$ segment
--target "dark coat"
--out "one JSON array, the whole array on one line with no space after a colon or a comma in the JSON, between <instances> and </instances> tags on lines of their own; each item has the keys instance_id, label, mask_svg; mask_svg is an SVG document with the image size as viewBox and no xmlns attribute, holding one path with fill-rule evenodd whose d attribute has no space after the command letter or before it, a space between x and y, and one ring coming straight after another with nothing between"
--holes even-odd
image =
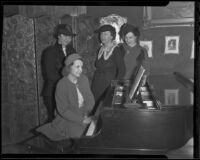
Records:
<instances>
[{"instance_id":1,"label":"dark coat","mask_svg":"<svg viewBox=\"0 0 200 160\"><path fill-rule=\"evenodd\" d=\"M91 88L95 98L95 101L98 101L100 97L104 94L106 90L110 85L112 80L118 80L122 79L125 73L125 66L123 57L124 55L124 51L118 46L116 46L111 56L106 60L105 61L102 55L100 59L96 58L95 65L96 68L92 82L92 84ZM97 58L98 56L99 48L97 52Z\"/></svg>"},{"instance_id":2,"label":"dark coat","mask_svg":"<svg viewBox=\"0 0 200 160\"><path fill-rule=\"evenodd\" d=\"M57 43L52 46L50 46L44 50L42 57L42 69L44 81L44 87L42 92L42 96L53 96L55 89L56 84L58 80L62 78L62 74L61 73L62 69L64 66L64 62L65 56L63 52L62 47L60 44ZM71 44L70 44L66 46L66 50L67 56L71 54L76 52L74 48L73 48Z\"/></svg>"},{"instance_id":3,"label":"dark coat","mask_svg":"<svg viewBox=\"0 0 200 160\"><path fill-rule=\"evenodd\" d=\"M150 65L147 51L146 50L146 49L138 44L136 46L132 47L130 47L126 45L124 45L124 47L126 51L126 53L124 57L125 67L126 65L126 70L125 74L124 79L134 79L134 78L136 75L138 69L142 64L146 71L145 72L146 75L149 75Z\"/></svg>"}]
</instances>

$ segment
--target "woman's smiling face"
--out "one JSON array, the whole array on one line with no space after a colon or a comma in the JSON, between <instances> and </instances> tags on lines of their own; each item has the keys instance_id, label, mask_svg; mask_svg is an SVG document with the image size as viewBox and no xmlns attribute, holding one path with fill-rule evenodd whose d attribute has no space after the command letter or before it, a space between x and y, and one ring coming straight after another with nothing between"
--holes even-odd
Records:
<instances>
[{"instance_id":1,"label":"woman's smiling face","mask_svg":"<svg viewBox=\"0 0 200 160\"><path fill-rule=\"evenodd\" d=\"M101 42L104 44L112 42L113 38L113 36L112 36L110 31L103 31L105 32L101 32L100 35Z\"/></svg>"},{"instance_id":2,"label":"woman's smiling face","mask_svg":"<svg viewBox=\"0 0 200 160\"><path fill-rule=\"evenodd\" d=\"M83 64L82 60L78 59L74 61L70 68L71 68L70 73L72 76L77 78L80 77L81 74L83 70Z\"/></svg>"},{"instance_id":3,"label":"woman's smiling face","mask_svg":"<svg viewBox=\"0 0 200 160\"><path fill-rule=\"evenodd\" d=\"M62 46L66 46L72 41L72 37L67 35L61 34L58 36L58 43L62 45Z\"/></svg>"},{"instance_id":4,"label":"woman's smiling face","mask_svg":"<svg viewBox=\"0 0 200 160\"><path fill-rule=\"evenodd\" d=\"M137 38L133 32L128 32L125 36L125 41L127 45L131 47L136 43L137 39Z\"/></svg>"}]
</instances>

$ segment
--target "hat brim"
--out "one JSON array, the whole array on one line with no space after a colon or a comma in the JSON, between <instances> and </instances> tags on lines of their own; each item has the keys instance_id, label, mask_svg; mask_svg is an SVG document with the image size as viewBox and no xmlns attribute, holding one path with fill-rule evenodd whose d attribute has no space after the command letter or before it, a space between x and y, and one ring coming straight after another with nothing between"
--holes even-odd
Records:
<instances>
[{"instance_id":1,"label":"hat brim","mask_svg":"<svg viewBox=\"0 0 200 160\"><path fill-rule=\"evenodd\" d=\"M67 36L72 36L73 37L78 35L74 33L72 33L68 34L70 33L60 33Z\"/></svg>"},{"instance_id":2,"label":"hat brim","mask_svg":"<svg viewBox=\"0 0 200 160\"><path fill-rule=\"evenodd\" d=\"M69 31L63 30L61 30L57 33L62 34L68 36L75 36L78 35L74 33Z\"/></svg>"},{"instance_id":3,"label":"hat brim","mask_svg":"<svg viewBox=\"0 0 200 160\"><path fill-rule=\"evenodd\" d=\"M104 25L94 31L94 33L99 33L107 31L114 32L115 32L115 28L112 26Z\"/></svg>"},{"instance_id":4,"label":"hat brim","mask_svg":"<svg viewBox=\"0 0 200 160\"><path fill-rule=\"evenodd\" d=\"M95 30L94 33L99 33L104 31L100 28L99 28Z\"/></svg>"},{"instance_id":5,"label":"hat brim","mask_svg":"<svg viewBox=\"0 0 200 160\"><path fill-rule=\"evenodd\" d=\"M65 61L65 63L67 66L74 62L74 61L79 59L82 60L82 57L78 54L74 53L74 54L69 55Z\"/></svg>"}]
</instances>

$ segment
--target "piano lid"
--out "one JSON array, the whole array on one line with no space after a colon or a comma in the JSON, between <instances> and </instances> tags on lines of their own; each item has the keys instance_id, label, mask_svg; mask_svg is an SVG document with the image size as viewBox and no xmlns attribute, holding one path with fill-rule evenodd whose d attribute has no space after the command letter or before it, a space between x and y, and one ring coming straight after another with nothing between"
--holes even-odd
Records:
<instances>
[{"instance_id":1,"label":"piano lid","mask_svg":"<svg viewBox=\"0 0 200 160\"><path fill-rule=\"evenodd\" d=\"M190 79L186 77L186 76L181 73L177 72L174 72L175 78L182 84L187 88L191 90L189 91L193 91L194 86L194 82L193 79Z\"/></svg>"},{"instance_id":2,"label":"piano lid","mask_svg":"<svg viewBox=\"0 0 200 160\"><path fill-rule=\"evenodd\" d=\"M184 86L181 82L180 84L180 74L169 74L167 75L151 75L148 77L148 81L151 88L154 93L159 100L161 101L162 105L193 105L193 90L191 90L193 85L189 79L189 77L186 81L186 76L184 80L182 78L182 82L183 80L185 84ZM190 90L188 90L188 86L190 89ZM178 76L179 78L176 77Z\"/></svg>"},{"instance_id":3,"label":"piano lid","mask_svg":"<svg viewBox=\"0 0 200 160\"><path fill-rule=\"evenodd\" d=\"M182 146L191 138L193 129L193 109L190 97L190 93L183 85L179 83L173 75L151 75L148 80L149 87L151 88L162 104L162 109L157 110L142 109L138 107L134 108L117 107L102 104L104 109L100 112L99 116L100 120L100 128L96 134L95 131L93 136L81 139L80 146L79 144L80 153L101 154L161 154L165 153L170 150L176 149ZM114 87L111 87L110 92L111 93L110 97L112 97L112 93L114 93Z\"/></svg>"}]
</instances>

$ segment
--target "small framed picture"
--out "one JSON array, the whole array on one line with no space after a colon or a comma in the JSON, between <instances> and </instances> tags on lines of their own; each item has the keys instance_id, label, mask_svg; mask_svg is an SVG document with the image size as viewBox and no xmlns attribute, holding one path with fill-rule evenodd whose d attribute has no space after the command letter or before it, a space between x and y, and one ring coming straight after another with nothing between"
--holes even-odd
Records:
<instances>
[{"instance_id":1,"label":"small framed picture","mask_svg":"<svg viewBox=\"0 0 200 160\"><path fill-rule=\"evenodd\" d=\"M178 94L179 92L178 91L180 90L176 89L166 89L164 94L165 96L165 104L168 105L178 105L179 103Z\"/></svg>"},{"instance_id":2,"label":"small framed picture","mask_svg":"<svg viewBox=\"0 0 200 160\"><path fill-rule=\"evenodd\" d=\"M194 59L194 39L192 42L191 53L191 57L189 58Z\"/></svg>"},{"instance_id":3,"label":"small framed picture","mask_svg":"<svg viewBox=\"0 0 200 160\"><path fill-rule=\"evenodd\" d=\"M179 54L179 36L166 36L165 39L165 54Z\"/></svg>"},{"instance_id":4,"label":"small framed picture","mask_svg":"<svg viewBox=\"0 0 200 160\"><path fill-rule=\"evenodd\" d=\"M152 58L153 57L152 52L152 41L140 41L140 45L146 49L148 54L148 57Z\"/></svg>"}]
</instances>

